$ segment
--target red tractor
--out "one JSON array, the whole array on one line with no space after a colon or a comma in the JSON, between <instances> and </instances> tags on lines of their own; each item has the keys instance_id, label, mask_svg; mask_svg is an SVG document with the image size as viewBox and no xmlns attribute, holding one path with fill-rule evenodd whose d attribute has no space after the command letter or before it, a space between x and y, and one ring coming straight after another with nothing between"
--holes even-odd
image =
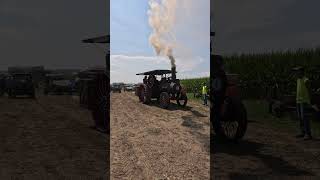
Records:
<instances>
[{"instance_id":1,"label":"red tractor","mask_svg":"<svg viewBox=\"0 0 320 180\"><path fill-rule=\"evenodd\" d=\"M244 136L247 129L247 122L248 124L247 116L247 112L245 107L241 99L240 91L238 86L239 82L239 76L236 74L227 74L222 70L226 77L225 89L224 94L218 95L214 93L217 93L213 90L210 93L210 99L212 100L212 104L214 104L215 98L220 98L223 100L219 100L222 102L221 108L218 112L220 115L220 125L216 122L215 117L218 117L214 113L218 113L211 108L212 115L213 125L214 129L220 129L219 131L215 132L216 136L225 138L229 140L239 140ZM223 66L222 57L220 58L221 62L219 63L214 62L218 60L214 57L218 57L218 55L212 55L213 66L216 66L219 64L219 66ZM212 75L210 79L211 83L211 88L209 89L214 89L213 87L215 83ZM212 38L214 35L214 33L211 33ZM214 108L214 105L210 107ZM216 68L218 67L214 67L212 69ZM211 49L212 51L212 46Z\"/></svg>"}]
</instances>

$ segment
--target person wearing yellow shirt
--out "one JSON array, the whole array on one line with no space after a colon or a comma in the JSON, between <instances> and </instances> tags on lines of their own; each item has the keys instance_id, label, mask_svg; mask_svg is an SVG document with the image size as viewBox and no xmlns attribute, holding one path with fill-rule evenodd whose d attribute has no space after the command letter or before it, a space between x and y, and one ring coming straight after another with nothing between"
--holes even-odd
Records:
<instances>
[{"instance_id":1,"label":"person wearing yellow shirt","mask_svg":"<svg viewBox=\"0 0 320 180\"><path fill-rule=\"evenodd\" d=\"M305 74L305 71L303 67L299 67L294 69L296 70L298 75L297 82L296 98L297 114L300 121L300 126L301 134L297 135L298 138L304 138L304 140L308 140L312 139L311 133L310 120L310 119L305 117L305 111L307 106L311 106L309 86L308 85L308 81L309 81Z\"/></svg>"},{"instance_id":2,"label":"person wearing yellow shirt","mask_svg":"<svg viewBox=\"0 0 320 180\"><path fill-rule=\"evenodd\" d=\"M203 104L203 105L207 105L205 106L209 105L207 103L208 93L208 89L205 82L204 84L203 82L202 90Z\"/></svg>"}]
</instances>

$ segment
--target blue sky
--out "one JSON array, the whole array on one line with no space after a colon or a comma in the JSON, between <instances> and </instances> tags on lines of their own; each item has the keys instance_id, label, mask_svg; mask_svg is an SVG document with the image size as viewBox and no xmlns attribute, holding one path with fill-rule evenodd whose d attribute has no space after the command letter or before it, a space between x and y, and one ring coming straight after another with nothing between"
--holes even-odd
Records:
<instances>
[{"instance_id":1,"label":"blue sky","mask_svg":"<svg viewBox=\"0 0 320 180\"><path fill-rule=\"evenodd\" d=\"M170 69L170 62L168 58L157 56L148 39L152 31L148 23L148 16L147 12L149 8L148 0L111 0L110 8L110 26L111 44L110 48L111 52L111 82L139 82L142 78L135 75L136 73L155 69ZM175 28L175 33L180 47L173 50L177 61L178 78L199 77L208 76L210 70L209 66L210 56L210 1L206 0L192 1L194 0L177 0L178 5L177 12L177 20Z\"/></svg>"}]
</instances>

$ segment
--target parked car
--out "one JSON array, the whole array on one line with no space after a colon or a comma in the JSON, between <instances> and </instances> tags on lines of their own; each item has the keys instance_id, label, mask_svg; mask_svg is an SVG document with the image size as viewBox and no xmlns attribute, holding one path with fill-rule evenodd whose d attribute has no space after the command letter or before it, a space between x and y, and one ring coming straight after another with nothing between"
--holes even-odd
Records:
<instances>
[{"instance_id":1,"label":"parked car","mask_svg":"<svg viewBox=\"0 0 320 180\"><path fill-rule=\"evenodd\" d=\"M111 90L112 92L116 92L121 93L121 91L122 87L120 83L112 83L111 86Z\"/></svg>"},{"instance_id":2,"label":"parked car","mask_svg":"<svg viewBox=\"0 0 320 180\"><path fill-rule=\"evenodd\" d=\"M15 97L19 95L28 95L33 98L35 98L35 90L34 85L32 79L32 75L29 73L12 73L14 74L10 74L7 78L5 84L6 91L9 97Z\"/></svg>"},{"instance_id":3,"label":"parked car","mask_svg":"<svg viewBox=\"0 0 320 180\"><path fill-rule=\"evenodd\" d=\"M75 81L74 81L71 79L66 78L63 74L47 74L46 77L44 90L44 94L47 95L50 93L57 94L64 94L66 93L70 95L75 91Z\"/></svg>"},{"instance_id":4,"label":"parked car","mask_svg":"<svg viewBox=\"0 0 320 180\"><path fill-rule=\"evenodd\" d=\"M132 84L128 84L124 85L124 91L134 91L134 85Z\"/></svg>"}]
</instances>

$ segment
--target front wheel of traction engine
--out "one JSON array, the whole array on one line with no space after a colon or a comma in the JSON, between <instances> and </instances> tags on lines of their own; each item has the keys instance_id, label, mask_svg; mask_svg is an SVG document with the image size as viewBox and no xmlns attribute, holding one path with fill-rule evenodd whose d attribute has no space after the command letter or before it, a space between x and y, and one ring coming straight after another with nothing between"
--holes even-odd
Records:
<instances>
[{"instance_id":1,"label":"front wheel of traction engine","mask_svg":"<svg viewBox=\"0 0 320 180\"><path fill-rule=\"evenodd\" d=\"M166 92L162 92L160 95L159 102L160 100L160 106L163 108L167 109L170 103L170 97L168 93Z\"/></svg>"},{"instance_id":2,"label":"front wheel of traction engine","mask_svg":"<svg viewBox=\"0 0 320 180\"><path fill-rule=\"evenodd\" d=\"M224 109L225 109L222 115L223 116L223 120L221 123L223 132L222 132L224 137L230 140L234 140L236 141L242 138L245 134L247 127L247 122L248 124L247 118L247 114L246 109L244 105L239 98L228 98L225 100Z\"/></svg>"},{"instance_id":3,"label":"front wheel of traction engine","mask_svg":"<svg viewBox=\"0 0 320 180\"><path fill-rule=\"evenodd\" d=\"M181 94L178 98L177 100L177 104L182 107L185 107L187 103L188 100L186 95L185 94Z\"/></svg>"}]
</instances>

